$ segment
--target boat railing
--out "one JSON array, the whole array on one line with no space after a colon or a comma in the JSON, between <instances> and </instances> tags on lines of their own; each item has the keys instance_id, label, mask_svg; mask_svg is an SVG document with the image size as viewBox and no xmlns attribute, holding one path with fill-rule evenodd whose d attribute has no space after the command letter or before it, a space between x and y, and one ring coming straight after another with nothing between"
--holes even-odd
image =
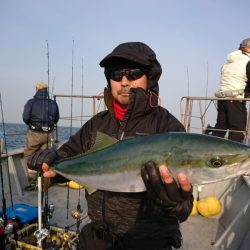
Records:
<instances>
[{"instance_id":1,"label":"boat railing","mask_svg":"<svg viewBox=\"0 0 250 250\"><path fill-rule=\"evenodd\" d=\"M4 165L3 169L4 169L3 175L5 180L7 180L9 174L11 176L12 188L13 188L12 192L21 196L24 191L24 187L28 185L27 171L27 167L25 162L23 158L23 152L24 148L21 146L20 142L25 142L25 138L27 131L26 129L22 131L12 131L2 132L2 137L0 133L0 158L0 159ZM104 97L101 95L69 95L57 94L52 97L57 101L59 107L60 115L60 122L54 131L52 141L49 142L49 146L58 146L53 143L59 143L59 136L61 141L62 139L61 135L63 134L61 130L59 135L59 131L63 123L64 122L70 120L77 121L79 127L87 120L100 111L105 110ZM16 141L20 144L20 148L16 149L12 149L9 145ZM70 105L67 105L71 98L74 99L74 105L72 105L73 112L70 114ZM6 183L6 193L11 192L8 185ZM70 115L73 113L78 115ZM21 141L19 137L23 137ZM69 99L66 102L65 98ZM0 132L3 130L0 127ZM79 100L78 103L75 99ZM66 103L66 106L63 104ZM1 192L1 186L0 189Z\"/></svg>"},{"instance_id":2,"label":"boat railing","mask_svg":"<svg viewBox=\"0 0 250 250\"><path fill-rule=\"evenodd\" d=\"M212 97L201 97L183 96L180 101L181 117L181 121L185 128L187 132L192 132L197 130L202 133L205 133L207 126L207 118L209 111L211 114L211 109L214 108L212 111L213 117L217 115L217 100L236 101L234 100L241 101L246 101L246 102L250 101L250 98L240 98L236 99L231 97L222 98ZM247 122L245 131L233 130L229 130L232 132L244 133L244 143L247 144L249 139L250 121L250 110L248 107L247 112ZM208 129L211 131L215 130L219 130L212 127ZM229 132L225 130L221 130L221 131Z\"/></svg>"},{"instance_id":3,"label":"boat railing","mask_svg":"<svg viewBox=\"0 0 250 250\"><path fill-rule=\"evenodd\" d=\"M106 107L103 94L95 95L78 95L58 94L54 94L53 97L59 104L60 114L60 118L59 122L61 123L65 122L70 121L71 125L70 126L73 124L74 127L80 127L88 120L96 114L101 111L106 110ZM57 126L55 132L55 142L59 142L59 126ZM71 104L67 106L62 108L63 104L64 101L65 103L65 99L71 100ZM75 102L75 100L78 100L78 103ZM61 99L62 103L59 103ZM74 106L73 103L73 99L74 101ZM74 112L71 111L73 110Z\"/></svg>"}]
</instances>

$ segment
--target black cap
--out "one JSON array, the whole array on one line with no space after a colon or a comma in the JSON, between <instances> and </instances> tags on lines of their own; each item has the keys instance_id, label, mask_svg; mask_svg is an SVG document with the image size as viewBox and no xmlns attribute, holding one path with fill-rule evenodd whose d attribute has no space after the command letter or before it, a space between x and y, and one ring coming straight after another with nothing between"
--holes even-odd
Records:
<instances>
[{"instance_id":1,"label":"black cap","mask_svg":"<svg viewBox=\"0 0 250 250\"><path fill-rule=\"evenodd\" d=\"M150 67L152 63L152 60L156 60L156 56L154 52L150 47L143 43L139 42L126 42L128 43L123 43L119 45L109 54L100 62L100 66L102 67L109 68L115 66L122 65L124 64L129 66L129 63L133 65L140 65L143 67Z\"/></svg>"},{"instance_id":2,"label":"black cap","mask_svg":"<svg viewBox=\"0 0 250 250\"><path fill-rule=\"evenodd\" d=\"M107 79L109 85L109 70L113 68L125 67L130 68L130 67L139 68L145 69L146 74L149 80L149 89L153 91L157 94L159 93L158 82L162 72L162 69L160 64L156 58L155 52L147 45L141 42L126 42L128 43L123 43L119 45L109 54L100 62L100 66L105 68L104 72Z\"/></svg>"}]
</instances>

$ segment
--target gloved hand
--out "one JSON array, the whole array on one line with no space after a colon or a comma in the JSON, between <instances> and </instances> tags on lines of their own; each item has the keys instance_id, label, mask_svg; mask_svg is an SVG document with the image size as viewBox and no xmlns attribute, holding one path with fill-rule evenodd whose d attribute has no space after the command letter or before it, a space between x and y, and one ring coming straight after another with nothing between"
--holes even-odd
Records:
<instances>
[{"instance_id":1,"label":"gloved hand","mask_svg":"<svg viewBox=\"0 0 250 250\"><path fill-rule=\"evenodd\" d=\"M39 150L29 157L28 160L27 164L29 169L38 171L42 171L42 165L43 163L47 163L49 165L54 162L54 161L58 159L58 155L56 151L57 150L51 149L46 149L44 150Z\"/></svg>"},{"instance_id":2,"label":"gloved hand","mask_svg":"<svg viewBox=\"0 0 250 250\"><path fill-rule=\"evenodd\" d=\"M158 166L153 162L149 162L141 168L141 175L147 190L148 198L154 202L155 209L159 209L169 214L169 215L173 215L177 217L179 221L183 221L187 219L192 210L193 202L192 187L190 183L190 190L185 191L174 179L169 183L164 182L159 170Z\"/></svg>"}]
</instances>

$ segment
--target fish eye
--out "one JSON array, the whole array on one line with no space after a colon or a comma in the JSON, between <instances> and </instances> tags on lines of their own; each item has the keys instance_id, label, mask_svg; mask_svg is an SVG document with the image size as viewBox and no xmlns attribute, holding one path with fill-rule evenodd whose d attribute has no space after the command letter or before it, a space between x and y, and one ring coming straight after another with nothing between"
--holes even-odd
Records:
<instances>
[{"instance_id":1,"label":"fish eye","mask_svg":"<svg viewBox=\"0 0 250 250\"><path fill-rule=\"evenodd\" d=\"M222 166L224 162L220 157L216 157L209 160L209 166L213 168L218 168Z\"/></svg>"}]
</instances>

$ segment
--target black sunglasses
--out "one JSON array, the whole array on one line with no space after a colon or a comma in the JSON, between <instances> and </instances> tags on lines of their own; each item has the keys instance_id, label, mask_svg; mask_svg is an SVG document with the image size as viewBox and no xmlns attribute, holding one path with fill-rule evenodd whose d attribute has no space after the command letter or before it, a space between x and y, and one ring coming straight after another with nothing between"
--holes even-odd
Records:
<instances>
[{"instance_id":1,"label":"black sunglasses","mask_svg":"<svg viewBox=\"0 0 250 250\"><path fill-rule=\"evenodd\" d=\"M127 76L125 77L130 81L136 80L142 77L145 73L140 69L123 69L121 70L111 70L110 73L110 79L114 80L115 81L121 81L123 76Z\"/></svg>"}]
</instances>

